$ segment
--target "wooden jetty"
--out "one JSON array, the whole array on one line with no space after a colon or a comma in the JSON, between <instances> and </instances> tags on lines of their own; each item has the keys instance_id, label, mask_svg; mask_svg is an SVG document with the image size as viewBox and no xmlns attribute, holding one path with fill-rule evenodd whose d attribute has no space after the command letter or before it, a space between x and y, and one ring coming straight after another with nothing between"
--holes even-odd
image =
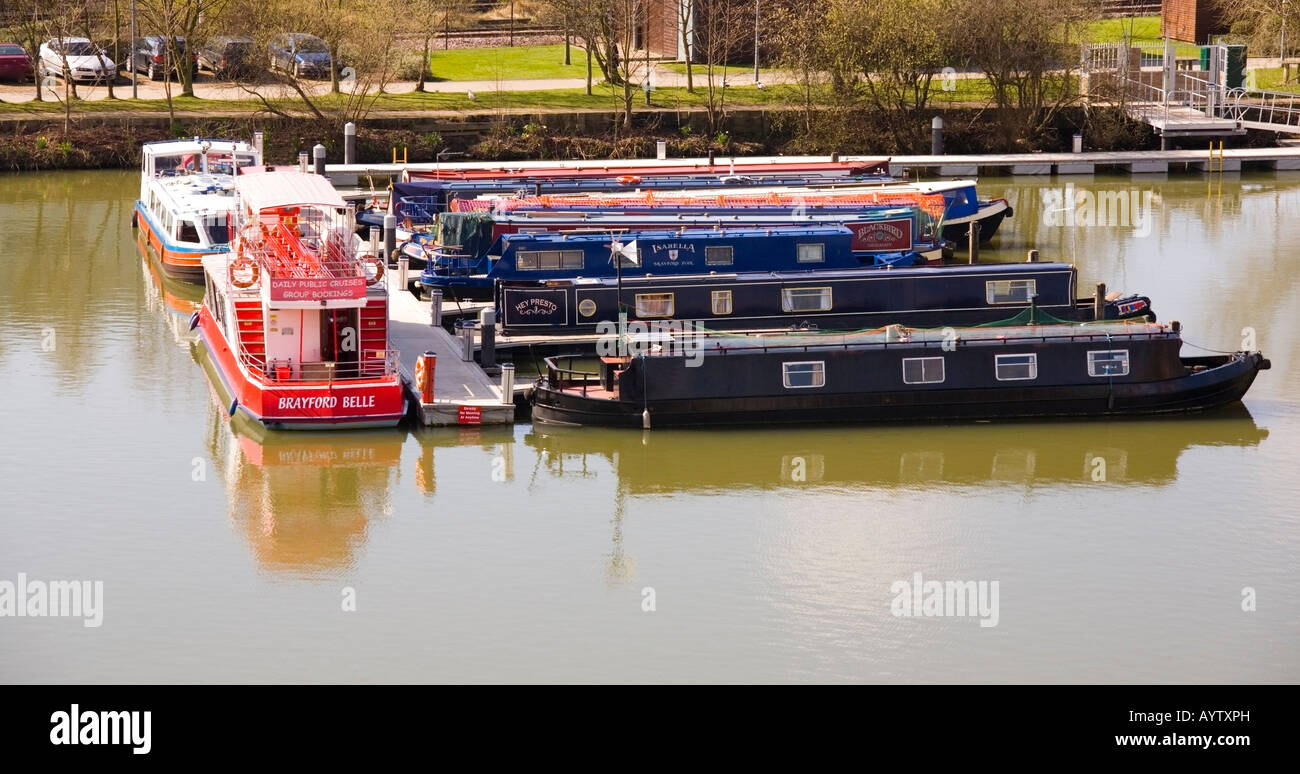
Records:
<instances>
[{"instance_id":1,"label":"wooden jetty","mask_svg":"<svg viewBox=\"0 0 1300 774\"><path fill-rule=\"evenodd\" d=\"M420 301L393 277L389 278L390 344L399 351L401 372L408 396L418 407L417 415L422 425L429 426L507 424L515 422L513 395L503 401L501 388L472 360L462 360L462 343L444 328L431 325L429 303ZM426 404L415 387L414 375L418 360L426 351L435 353L433 401Z\"/></svg>"},{"instance_id":2,"label":"wooden jetty","mask_svg":"<svg viewBox=\"0 0 1300 774\"><path fill-rule=\"evenodd\" d=\"M899 175L905 171L913 178L930 176L961 177L1000 175L1063 175L1108 172L1135 174L1261 170L1300 170L1300 147L1228 148L1211 153L1207 143L1206 149L1176 150L985 154L973 155L919 155L890 157L890 172ZM569 166L586 169L616 164L622 167L651 166L669 163L676 165L695 165L701 174L726 174L733 159L718 157L711 166L706 158L659 161L651 159L594 160L561 162L557 161L465 162L441 164L328 164L325 171L337 188L355 198L369 198L371 181L383 196L389 180L399 178L403 170L464 169L526 169L532 166ZM808 162L826 162L827 156L806 157L777 156L773 157L737 157L733 161L746 164ZM880 158L863 156L839 156L842 161L866 161Z\"/></svg>"}]
</instances>

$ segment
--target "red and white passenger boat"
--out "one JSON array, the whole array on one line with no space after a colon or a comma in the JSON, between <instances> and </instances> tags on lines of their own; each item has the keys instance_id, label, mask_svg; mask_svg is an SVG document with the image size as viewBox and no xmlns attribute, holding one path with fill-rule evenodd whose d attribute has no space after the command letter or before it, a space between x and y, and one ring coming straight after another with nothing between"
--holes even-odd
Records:
<instances>
[{"instance_id":1,"label":"red and white passenger boat","mask_svg":"<svg viewBox=\"0 0 1300 774\"><path fill-rule=\"evenodd\" d=\"M203 257L206 293L194 324L199 326L218 385L233 414L238 410L271 429L319 429L393 426L406 414L396 352L388 345L388 298L381 261L359 253L348 206L324 177L296 171L247 171L235 177L232 252Z\"/></svg>"}]
</instances>

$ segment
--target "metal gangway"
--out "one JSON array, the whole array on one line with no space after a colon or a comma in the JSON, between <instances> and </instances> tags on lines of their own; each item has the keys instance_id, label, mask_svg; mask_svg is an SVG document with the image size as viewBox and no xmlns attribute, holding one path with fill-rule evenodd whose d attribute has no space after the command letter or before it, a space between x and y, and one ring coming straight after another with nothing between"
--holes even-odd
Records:
<instances>
[{"instance_id":1,"label":"metal gangway","mask_svg":"<svg viewBox=\"0 0 1300 774\"><path fill-rule=\"evenodd\" d=\"M1194 57L1179 56L1189 48L1166 40L1162 47L1136 47L1125 44L1086 44L1082 47L1081 91L1089 103L1117 105L1132 117L1153 127L1163 137L1216 137L1244 133L1248 127L1242 117L1244 89L1226 87L1228 48L1223 45L1209 46L1208 61L1203 60L1199 46Z\"/></svg>"},{"instance_id":2,"label":"metal gangway","mask_svg":"<svg viewBox=\"0 0 1300 774\"><path fill-rule=\"evenodd\" d=\"M1133 47L1126 44L1087 44L1083 46L1081 67L1082 79L1081 89L1090 104L1115 104L1136 119L1152 126L1164 137L1215 136L1241 134L1250 129L1300 135L1300 94L1252 89L1248 78L1241 87L1227 86L1228 47L1222 44L1208 47L1208 56L1193 58L1178 56L1187 49L1166 40L1162 47Z\"/></svg>"}]
</instances>

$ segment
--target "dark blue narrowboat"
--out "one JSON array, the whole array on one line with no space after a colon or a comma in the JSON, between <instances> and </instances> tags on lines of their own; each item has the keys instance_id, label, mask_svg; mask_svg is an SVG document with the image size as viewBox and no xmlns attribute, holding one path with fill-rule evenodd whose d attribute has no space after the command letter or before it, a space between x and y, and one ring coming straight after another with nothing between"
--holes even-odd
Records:
<instances>
[{"instance_id":1,"label":"dark blue narrowboat","mask_svg":"<svg viewBox=\"0 0 1300 774\"><path fill-rule=\"evenodd\" d=\"M1259 371L1271 366L1258 351L1206 357L1180 357L1180 326L1149 323L1096 323L919 330L893 326L879 330L845 334L699 335L689 330L667 338L617 338L597 373L577 370L570 359L548 358L546 375L538 380L532 397L534 423L651 428L744 424L893 421L945 421L1077 416L1113 416L1193 412L1240 401Z\"/></svg>"},{"instance_id":2,"label":"dark blue narrowboat","mask_svg":"<svg viewBox=\"0 0 1300 774\"><path fill-rule=\"evenodd\" d=\"M726 228L616 233L508 233L496 241L497 254L476 256L471 250L458 251L442 250L420 275L420 284L427 290L442 290L445 299L492 300L496 282L515 280L569 280L630 277L656 277L738 272L827 271L910 265L921 262L921 256L910 250L912 222L904 210L891 221L873 226L886 231L877 242L883 245L891 238L903 249L866 251L853 249L861 239L854 230L841 225L798 226L776 229ZM616 251L620 256L618 265L613 261Z\"/></svg>"},{"instance_id":3,"label":"dark blue narrowboat","mask_svg":"<svg viewBox=\"0 0 1300 774\"><path fill-rule=\"evenodd\" d=\"M1006 318L1030 305L1057 318L1072 321L1093 321L1100 305L1102 319L1155 318L1149 298L1135 295L1104 298L1076 298L1077 271L1071 264L1034 263L928 266L872 271L853 270L835 271L711 272L677 276L637 275L626 269L620 282L606 277L500 282L496 292L495 311L505 333L512 335L556 335L596 332L602 323L618 319L620 310L632 321L690 320L715 330L751 330L798 327L826 330L855 330L891 323L919 326L983 324Z\"/></svg>"}]
</instances>

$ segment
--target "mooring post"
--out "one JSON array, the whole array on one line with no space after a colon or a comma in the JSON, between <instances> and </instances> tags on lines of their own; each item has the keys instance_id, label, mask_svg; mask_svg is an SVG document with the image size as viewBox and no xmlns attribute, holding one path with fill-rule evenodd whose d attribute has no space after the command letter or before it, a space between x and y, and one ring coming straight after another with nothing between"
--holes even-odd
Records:
<instances>
[{"instance_id":1,"label":"mooring post","mask_svg":"<svg viewBox=\"0 0 1300 774\"><path fill-rule=\"evenodd\" d=\"M409 257L403 253L398 259L399 288L406 289L408 285Z\"/></svg>"},{"instance_id":2,"label":"mooring post","mask_svg":"<svg viewBox=\"0 0 1300 774\"><path fill-rule=\"evenodd\" d=\"M317 143L312 150L314 161L314 170L316 174L324 176L326 168L326 159L327 149L323 144Z\"/></svg>"},{"instance_id":3,"label":"mooring post","mask_svg":"<svg viewBox=\"0 0 1300 774\"><path fill-rule=\"evenodd\" d=\"M424 352L421 358L421 362L423 374L423 383L419 385L421 394L421 402L427 404L434 403L434 384L436 369L436 352L429 350Z\"/></svg>"},{"instance_id":4,"label":"mooring post","mask_svg":"<svg viewBox=\"0 0 1300 774\"><path fill-rule=\"evenodd\" d=\"M264 152L264 130L257 130L253 132L253 146L257 153L258 158L262 164L266 163Z\"/></svg>"},{"instance_id":5,"label":"mooring post","mask_svg":"<svg viewBox=\"0 0 1300 774\"><path fill-rule=\"evenodd\" d=\"M662 140L658 140L656 143L656 160L666 160L666 141Z\"/></svg>"},{"instance_id":6,"label":"mooring post","mask_svg":"<svg viewBox=\"0 0 1300 774\"><path fill-rule=\"evenodd\" d=\"M1083 135L1080 133L1074 133L1072 141L1072 152L1076 154L1083 152Z\"/></svg>"},{"instance_id":7,"label":"mooring post","mask_svg":"<svg viewBox=\"0 0 1300 774\"><path fill-rule=\"evenodd\" d=\"M708 164L711 168L715 163L715 153L713 149L708 150Z\"/></svg>"},{"instance_id":8,"label":"mooring post","mask_svg":"<svg viewBox=\"0 0 1300 774\"><path fill-rule=\"evenodd\" d=\"M969 228L968 233L969 243L968 247L969 251L969 263L972 264L978 263L979 259L980 229L980 223L977 221L972 221Z\"/></svg>"},{"instance_id":9,"label":"mooring post","mask_svg":"<svg viewBox=\"0 0 1300 774\"><path fill-rule=\"evenodd\" d=\"M1029 249L1027 256L1027 262L1039 262L1039 251L1036 249Z\"/></svg>"},{"instance_id":10,"label":"mooring post","mask_svg":"<svg viewBox=\"0 0 1300 774\"><path fill-rule=\"evenodd\" d=\"M298 163L299 171L303 173L307 173L309 169L309 155L307 151L299 151L298 158Z\"/></svg>"},{"instance_id":11,"label":"mooring post","mask_svg":"<svg viewBox=\"0 0 1300 774\"><path fill-rule=\"evenodd\" d=\"M932 120L931 155L943 155L943 127L944 123L941 116L935 116Z\"/></svg>"},{"instance_id":12,"label":"mooring post","mask_svg":"<svg viewBox=\"0 0 1300 774\"><path fill-rule=\"evenodd\" d=\"M344 164L354 164L356 156L356 125L352 122L347 122L344 126Z\"/></svg>"},{"instance_id":13,"label":"mooring post","mask_svg":"<svg viewBox=\"0 0 1300 774\"><path fill-rule=\"evenodd\" d=\"M473 361L473 341L474 337L473 332L473 321L467 320L458 320L457 325L459 330L461 349L461 360L468 362Z\"/></svg>"},{"instance_id":14,"label":"mooring post","mask_svg":"<svg viewBox=\"0 0 1300 774\"><path fill-rule=\"evenodd\" d=\"M515 367L513 363L505 363L501 365L501 381L502 405L513 405L515 377Z\"/></svg>"},{"instance_id":15,"label":"mooring post","mask_svg":"<svg viewBox=\"0 0 1300 774\"><path fill-rule=\"evenodd\" d=\"M832 152L830 159L832 163L839 163L839 155L837 150L836 152Z\"/></svg>"},{"instance_id":16,"label":"mooring post","mask_svg":"<svg viewBox=\"0 0 1300 774\"><path fill-rule=\"evenodd\" d=\"M394 254L396 251L396 238L397 218L395 214L389 213L384 216L384 261L390 264L394 259Z\"/></svg>"},{"instance_id":17,"label":"mooring post","mask_svg":"<svg viewBox=\"0 0 1300 774\"><path fill-rule=\"evenodd\" d=\"M436 289L431 292L430 323L432 327L442 327L442 309L443 293L441 289Z\"/></svg>"},{"instance_id":18,"label":"mooring post","mask_svg":"<svg viewBox=\"0 0 1300 774\"><path fill-rule=\"evenodd\" d=\"M481 341L481 351L480 360L482 368L490 368L495 366L495 331L496 321L494 308L481 309L479 322Z\"/></svg>"},{"instance_id":19,"label":"mooring post","mask_svg":"<svg viewBox=\"0 0 1300 774\"><path fill-rule=\"evenodd\" d=\"M1106 289L1106 284L1100 281L1096 286L1094 298L1094 320L1099 321L1105 319Z\"/></svg>"}]
</instances>

